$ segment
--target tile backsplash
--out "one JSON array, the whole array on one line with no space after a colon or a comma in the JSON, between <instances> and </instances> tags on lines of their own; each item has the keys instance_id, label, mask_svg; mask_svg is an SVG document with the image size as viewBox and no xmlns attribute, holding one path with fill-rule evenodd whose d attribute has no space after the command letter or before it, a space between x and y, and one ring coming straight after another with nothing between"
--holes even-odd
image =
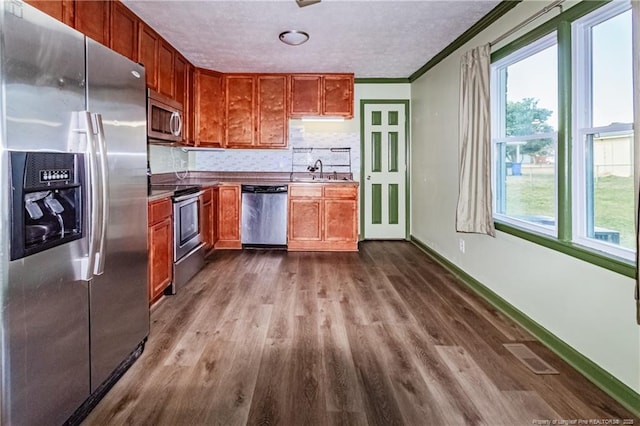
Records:
<instances>
[{"instance_id":1,"label":"tile backsplash","mask_svg":"<svg viewBox=\"0 0 640 426\"><path fill-rule=\"evenodd\" d=\"M292 172L293 148L350 148L351 171L355 180L359 180L360 166L360 135L356 132L317 132L305 131L305 125L292 122L290 128L288 149L234 149L193 151L189 151L189 169L195 171L223 171L272 172ZM308 161L312 163L320 157L325 163L320 150L309 154Z\"/></svg>"}]
</instances>

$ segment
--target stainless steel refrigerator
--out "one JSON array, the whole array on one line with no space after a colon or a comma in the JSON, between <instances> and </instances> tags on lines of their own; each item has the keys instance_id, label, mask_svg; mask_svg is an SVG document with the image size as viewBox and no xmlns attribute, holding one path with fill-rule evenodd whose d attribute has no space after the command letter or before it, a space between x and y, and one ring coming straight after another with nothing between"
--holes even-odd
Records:
<instances>
[{"instance_id":1,"label":"stainless steel refrigerator","mask_svg":"<svg viewBox=\"0 0 640 426\"><path fill-rule=\"evenodd\" d=\"M149 329L147 275L146 100L144 68L20 1L0 1L0 276L1 412L0 423L16 425L59 424L82 415L142 351Z\"/></svg>"}]
</instances>

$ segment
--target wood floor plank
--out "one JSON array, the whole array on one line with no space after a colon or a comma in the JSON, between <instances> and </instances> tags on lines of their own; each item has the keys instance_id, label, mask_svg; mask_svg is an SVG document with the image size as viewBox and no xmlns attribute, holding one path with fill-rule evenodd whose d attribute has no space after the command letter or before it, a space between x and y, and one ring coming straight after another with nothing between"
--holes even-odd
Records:
<instances>
[{"instance_id":1,"label":"wood floor plank","mask_svg":"<svg viewBox=\"0 0 640 426\"><path fill-rule=\"evenodd\" d=\"M464 348L457 346L438 346L436 349L445 363L454 374L455 379L459 382L465 393L472 403L478 407L480 411L490 424L506 424L515 425L522 423L522 416L511 406L510 402L502 398L500 390L494 384L488 376L478 367L473 358Z\"/></svg>"},{"instance_id":2,"label":"wood floor plank","mask_svg":"<svg viewBox=\"0 0 640 426\"><path fill-rule=\"evenodd\" d=\"M226 370L211 397L211 405L203 424L242 425L246 423L255 386L259 371L260 362L268 329L268 325L273 309L273 305L258 305L249 318L236 325L234 335L238 335L234 340L234 345L231 365L226 366Z\"/></svg>"},{"instance_id":3,"label":"wood floor plank","mask_svg":"<svg viewBox=\"0 0 640 426\"><path fill-rule=\"evenodd\" d=\"M340 308L335 301L323 299L320 303L320 332L322 339L322 358L324 366L324 374L326 386L328 390L326 398L326 407L329 412L359 413L364 414L363 404L350 345ZM350 419L350 414L344 417L338 416L331 416L333 422L343 419Z\"/></svg>"},{"instance_id":4,"label":"wood floor plank","mask_svg":"<svg viewBox=\"0 0 640 426\"><path fill-rule=\"evenodd\" d=\"M269 339L265 343L257 382L252 398L247 425L269 425L284 424L283 420L292 409L292 396L288 388L290 381L291 371L287 368L291 365L292 351L291 339Z\"/></svg>"},{"instance_id":5,"label":"wood floor plank","mask_svg":"<svg viewBox=\"0 0 640 426\"><path fill-rule=\"evenodd\" d=\"M393 386L387 374L384 362L378 352L378 343L375 332L371 330L371 326L351 324L347 323L346 328L351 346L354 363L357 372L366 415L368 423L374 425L403 425L404 421L401 412L394 395Z\"/></svg>"},{"instance_id":6,"label":"wood floor plank","mask_svg":"<svg viewBox=\"0 0 640 426\"><path fill-rule=\"evenodd\" d=\"M531 424L534 419L628 419L640 421L515 324L487 304L413 244L401 241L369 241L361 243L359 253L311 253L270 250L214 251L207 259L207 266L173 296L164 297L151 310L151 332L144 353L84 421L83 425L244 425L390 425L394 424L465 425L500 425ZM533 374L504 348L503 343L526 341L528 346L561 373L550 377Z\"/></svg>"}]
</instances>

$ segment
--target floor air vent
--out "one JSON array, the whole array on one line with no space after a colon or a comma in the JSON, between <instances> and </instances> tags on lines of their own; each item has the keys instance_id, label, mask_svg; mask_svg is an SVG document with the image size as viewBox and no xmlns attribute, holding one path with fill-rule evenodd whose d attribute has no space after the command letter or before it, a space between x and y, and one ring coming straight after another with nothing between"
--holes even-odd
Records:
<instances>
[{"instance_id":1,"label":"floor air vent","mask_svg":"<svg viewBox=\"0 0 640 426\"><path fill-rule=\"evenodd\" d=\"M540 375L553 374L559 374L559 372L553 368L532 351L525 344L519 343L512 344L502 344L508 350L529 369L536 374Z\"/></svg>"}]
</instances>

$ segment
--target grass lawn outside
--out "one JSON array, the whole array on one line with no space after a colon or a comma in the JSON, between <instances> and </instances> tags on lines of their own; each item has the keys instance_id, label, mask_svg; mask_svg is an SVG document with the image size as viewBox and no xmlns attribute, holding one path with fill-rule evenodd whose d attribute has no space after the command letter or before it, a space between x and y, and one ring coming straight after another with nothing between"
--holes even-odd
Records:
<instances>
[{"instance_id":1,"label":"grass lawn outside","mask_svg":"<svg viewBox=\"0 0 640 426\"><path fill-rule=\"evenodd\" d=\"M631 249L635 249L634 199L633 177L605 176L597 178L594 187L594 223L595 227L620 232L620 246ZM523 165L521 176L507 176L506 189L506 214L510 216L546 216L554 219L556 209L555 176L553 166L543 165Z\"/></svg>"}]
</instances>

